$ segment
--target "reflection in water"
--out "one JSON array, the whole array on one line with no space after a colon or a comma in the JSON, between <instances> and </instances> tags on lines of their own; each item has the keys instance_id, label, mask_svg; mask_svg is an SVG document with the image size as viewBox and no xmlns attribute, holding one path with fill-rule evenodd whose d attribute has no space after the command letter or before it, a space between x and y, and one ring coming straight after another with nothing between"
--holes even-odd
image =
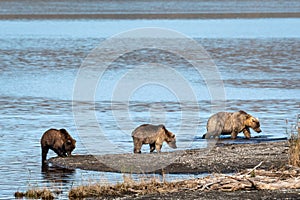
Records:
<instances>
[{"instance_id":1,"label":"reflection in water","mask_svg":"<svg viewBox=\"0 0 300 200\"><path fill-rule=\"evenodd\" d=\"M74 169L69 169L56 167L46 166L48 165L43 165L42 168L42 175L43 179L44 179L50 182L63 183L68 183L74 179L74 175L75 171Z\"/></svg>"}]
</instances>

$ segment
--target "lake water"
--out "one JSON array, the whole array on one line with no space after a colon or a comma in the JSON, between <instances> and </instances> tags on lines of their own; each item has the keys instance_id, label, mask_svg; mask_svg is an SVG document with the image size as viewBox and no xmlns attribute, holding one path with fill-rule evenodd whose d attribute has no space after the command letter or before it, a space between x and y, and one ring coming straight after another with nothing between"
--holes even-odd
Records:
<instances>
[{"instance_id":1,"label":"lake water","mask_svg":"<svg viewBox=\"0 0 300 200\"><path fill-rule=\"evenodd\" d=\"M74 100L74 87L78 80L78 74L80 67L92 50L100 45L109 37L128 30L145 27L155 27L171 29L180 32L193 39L205 49L217 68L219 78L223 81L225 106L217 109L231 111L244 110L260 119L263 132L259 134L252 132L254 136L261 136L269 138L279 138L286 137L286 132L292 132L300 106L300 18L280 18L274 19L154 20L4 20L0 21L0 132L0 199L12 199L15 191L23 191L34 186L58 189L64 191L58 198L63 199L67 198L67 190L77 185L101 181L115 182L122 180L122 174L91 172L79 170L60 170L50 168L48 172L41 173L40 136L49 128L66 128L77 141L77 147L73 154L86 154L94 152L89 147L98 147L96 153L132 153L131 129L143 123L165 123L168 128L176 134L179 149L201 148L205 147L205 141L200 138L205 131L206 121L214 109L214 103L205 78L197 73L193 67L181 57L158 49L141 49L124 55L114 61L100 78L95 91L95 102ZM190 93L182 88L182 76L192 89L195 100L189 100ZM189 52L188 43L174 43L174 49L180 49L184 52ZM80 107L81 121L75 124L74 113ZM189 61L198 60L199 56L191 51ZM122 87L132 84L142 83L128 91ZM85 113L94 114L97 121L90 121ZM95 131L100 127L103 134L95 139ZM121 88L122 96L111 92ZM96 68L93 75L98 76L100 68ZM165 144L162 151L171 151ZM48 157L56 156L53 152L49 152ZM169 179L182 177L170 175ZM82 93L91 89L87 86ZM143 152L148 151L148 147L144 147Z\"/></svg>"}]
</instances>

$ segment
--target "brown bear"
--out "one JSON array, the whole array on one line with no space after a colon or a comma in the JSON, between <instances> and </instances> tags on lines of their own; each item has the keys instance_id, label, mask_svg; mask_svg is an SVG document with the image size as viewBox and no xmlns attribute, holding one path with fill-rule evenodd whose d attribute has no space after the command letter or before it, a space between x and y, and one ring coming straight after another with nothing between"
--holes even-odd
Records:
<instances>
[{"instance_id":1,"label":"brown bear","mask_svg":"<svg viewBox=\"0 0 300 200\"><path fill-rule=\"evenodd\" d=\"M154 152L155 148L158 153L162 150L161 149L163 142L167 142L168 145L172 148L177 148L176 143L176 138L174 134L166 129L164 125L159 125L143 124L135 129L132 133L132 136L134 144L134 153L141 153L141 148L143 144L149 144L150 148L150 152Z\"/></svg>"},{"instance_id":2,"label":"brown bear","mask_svg":"<svg viewBox=\"0 0 300 200\"><path fill-rule=\"evenodd\" d=\"M231 135L231 139L236 139L238 133L243 132L245 137L248 139L252 138L251 137L250 130L249 128L251 128L258 133L262 132L261 131L260 127L260 123L258 119L252 116L244 111L240 110L241 111L230 113L232 112L220 112L213 115L208 119L207 126L207 133L203 135L203 139L206 138L215 137L221 135Z\"/></svg>"},{"instance_id":3,"label":"brown bear","mask_svg":"<svg viewBox=\"0 0 300 200\"><path fill-rule=\"evenodd\" d=\"M42 153L42 163L43 165L46 161L47 154L49 149L53 150L57 155L61 157L70 156L72 151L75 149L76 140L72 138L68 132L64 129L56 130L58 129L48 129L43 135L40 141L41 145Z\"/></svg>"}]
</instances>

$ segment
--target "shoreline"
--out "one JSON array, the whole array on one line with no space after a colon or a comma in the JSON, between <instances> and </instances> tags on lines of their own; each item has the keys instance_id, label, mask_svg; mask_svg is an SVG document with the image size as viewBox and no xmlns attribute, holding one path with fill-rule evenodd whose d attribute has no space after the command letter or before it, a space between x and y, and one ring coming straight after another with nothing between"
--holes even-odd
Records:
<instances>
[{"instance_id":1,"label":"shoreline","mask_svg":"<svg viewBox=\"0 0 300 200\"><path fill-rule=\"evenodd\" d=\"M187 173L191 174L208 173L206 177L169 182L159 182L152 180L148 182L132 182L130 175L124 174L124 182L119 184L106 186L94 185L80 186L71 190L68 194L72 197L94 197L98 199L106 199L118 197L124 199L153 199L160 198L172 200L175 199L233 199L262 199L277 198L294 199L299 198L300 192L300 185L296 178L300 173L300 168L289 166L288 161L289 142L287 141L279 141L265 142L253 144L223 144L214 146L208 153L201 149L186 150L169 165L162 170L158 170L154 173L161 173L163 178L164 173ZM48 161L57 166L77 169L104 171L110 172L111 168L104 168L104 165L99 165L99 159L104 157L111 158L117 162L134 156L141 160L144 157L152 157L161 158L163 154L174 155L179 155L174 152L169 152L170 153L152 154L147 153L141 154L113 154L97 157L97 159L91 155L79 155L63 158L52 158ZM119 173L126 173L124 170Z\"/></svg>"},{"instance_id":2,"label":"shoreline","mask_svg":"<svg viewBox=\"0 0 300 200\"><path fill-rule=\"evenodd\" d=\"M148 13L144 14L140 13L131 13L129 14L125 13L119 14L121 13L85 14L66 14L62 13L52 14L0 14L0 20L60 20L81 20L79 19L86 20L91 19L105 20L109 19L114 20L124 20L147 19L191 19L239 19L272 18L300 18L300 12L293 12L271 13L266 12L264 13Z\"/></svg>"}]
</instances>

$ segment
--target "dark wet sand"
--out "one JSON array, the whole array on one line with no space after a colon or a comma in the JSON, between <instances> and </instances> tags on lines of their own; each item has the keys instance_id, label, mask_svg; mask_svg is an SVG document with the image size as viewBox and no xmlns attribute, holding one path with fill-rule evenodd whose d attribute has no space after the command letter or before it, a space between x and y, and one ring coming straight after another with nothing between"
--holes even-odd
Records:
<instances>
[{"instance_id":1,"label":"dark wet sand","mask_svg":"<svg viewBox=\"0 0 300 200\"><path fill-rule=\"evenodd\" d=\"M62 158L58 157L49 159L49 162L54 166L62 167L72 169L80 168L79 169L100 171L109 172L132 173L162 173L162 169L166 173L183 173L188 174L215 173L229 173L238 172L242 170L252 168L262 162L260 169L278 169L287 164L288 162L288 145L287 141L280 141L276 142L271 142L255 144L226 144L218 145L209 150L210 149L200 149L163 153L159 154L155 153L151 154L147 153L139 154L115 154L94 156L90 155L75 155L70 157ZM163 161L171 160L169 164Z\"/></svg>"}]
</instances>

